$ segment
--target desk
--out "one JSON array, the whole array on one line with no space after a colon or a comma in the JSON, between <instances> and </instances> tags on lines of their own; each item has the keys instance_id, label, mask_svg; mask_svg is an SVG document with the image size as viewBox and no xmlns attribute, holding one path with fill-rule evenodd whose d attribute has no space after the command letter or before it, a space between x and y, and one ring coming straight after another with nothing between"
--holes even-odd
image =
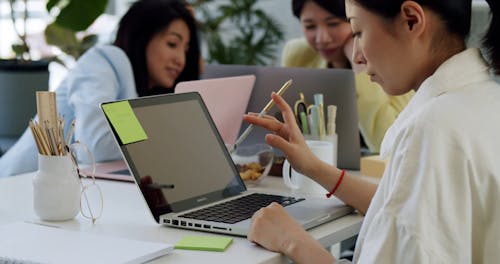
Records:
<instances>
[{"instance_id":1,"label":"desk","mask_svg":"<svg viewBox=\"0 0 500 264\"><path fill-rule=\"evenodd\" d=\"M146 241L163 242L174 244L186 235L217 235L208 233L170 228L156 224L135 184L129 183L100 180L98 183L102 190L104 198L104 209L102 217L94 224L79 215L74 220L62 222L51 222L49 223L67 229ZM234 237L233 243L224 253L196 251L175 250L170 254L155 260L150 263L204 263L208 262L215 263L287 263L288 259L280 254L268 251L250 242L242 237ZM0 225L17 221L39 221L33 210L33 197L32 182L33 172L22 175L0 179ZM359 231L363 219L360 215L352 214L312 229L309 232L326 247L356 235ZM281 178L267 177L256 190L274 190L278 193L282 193L287 190L281 182Z\"/></svg>"}]
</instances>

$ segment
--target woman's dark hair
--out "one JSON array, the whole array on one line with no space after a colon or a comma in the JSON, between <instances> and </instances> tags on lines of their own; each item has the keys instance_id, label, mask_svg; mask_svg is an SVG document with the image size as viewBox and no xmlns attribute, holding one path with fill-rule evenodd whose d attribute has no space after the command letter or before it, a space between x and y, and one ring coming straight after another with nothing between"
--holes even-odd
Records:
<instances>
[{"instance_id":1,"label":"woman's dark hair","mask_svg":"<svg viewBox=\"0 0 500 264\"><path fill-rule=\"evenodd\" d=\"M292 9L294 16L300 19L301 14L304 6L306 2L313 2L315 3L335 16L339 18L347 20L345 10L345 0L292 0Z\"/></svg>"},{"instance_id":2,"label":"woman's dark hair","mask_svg":"<svg viewBox=\"0 0 500 264\"><path fill-rule=\"evenodd\" d=\"M120 21L118 30L114 45L121 48L127 55L131 63L134 75L136 89L139 96L149 95L156 93L167 93L175 91L173 89L151 89L148 87L149 79L146 60L146 48L151 39L157 34L163 31L174 21L180 19L186 23L190 32L190 39L189 48L186 54L186 62L183 70L175 82L174 87L177 82L189 80L195 80L199 78L199 62L200 54L196 23L191 13L187 10L185 1L179 0L139 0L133 4Z\"/></svg>"},{"instance_id":3,"label":"woman's dark hair","mask_svg":"<svg viewBox=\"0 0 500 264\"><path fill-rule=\"evenodd\" d=\"M428 8L434 12L444 21L449 32L456 35L465 40L469 34L471 23L471 12L472 0L413 0L418 3ZM489 29L484 39L483 44L488 51L490 56L491 64L497 73L500 73L499 42L500 27L499 20L499 0L486 0L490 6L492 17L492 21ZM377 14L387 19L395 18L400 11L400 7L405 0L387 0L383 1L375 0L351 0L365 9Z\"/></svg>"}]
</instances>

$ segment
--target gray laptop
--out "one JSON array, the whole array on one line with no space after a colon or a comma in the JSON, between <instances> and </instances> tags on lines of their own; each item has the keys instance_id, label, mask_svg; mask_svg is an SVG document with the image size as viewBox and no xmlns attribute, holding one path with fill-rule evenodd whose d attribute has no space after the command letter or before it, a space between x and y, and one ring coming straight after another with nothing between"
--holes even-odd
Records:
<instances>
[{"instance_id":1,"label":"gray laptop","mask_svg":"<svg viewBox=\"0 0 500 264\"><path fill-rule=\"evenodd\" d=\"M338 136L338 159L337 163L339 168L355 170L359 170L360 156L360 137L358 125L357 102L354 81L354 75L351 70L341 69L286 68L282 67L235 65L207 65L203 78L214 78L252 74L256 75L256 82L246 111L259 113L269 100L272 91L277 91L286 80L293 79L293 84L284 95L285 100L292 106L299 97L299 92L303 92L308 103L312 103L314 93L323 93L325 105L333 104L337 106L336 128ZM264 136L269 132L262 128L256 128L252 132L242 145L264 142ZM277 107L273 107L269 113L275 116L279 111ZM240 134L249 124L243 123Z\"/></svg>"},{"instance_id":2,"label":"gray laptop","mask_svg":"<svg viewBox=\"0 0 500 264\"><path fill-rule=\"evenodd\" d=\"M147 139L124 145L111 122L109 116L105 115L113 135L130 170L155 220L159 223L174 227L246 236L250 223L250 218L256 210L273 202L280 202L306 229L353 212L352 208L344 205L336 199L307 199L259 193L248 192L229 154L203 101L198 93L186 93L137 98L128 101L134 114L147 135ZM103 106L117 102L110 102L100 105Z\"/></svg>"}]
</instances>

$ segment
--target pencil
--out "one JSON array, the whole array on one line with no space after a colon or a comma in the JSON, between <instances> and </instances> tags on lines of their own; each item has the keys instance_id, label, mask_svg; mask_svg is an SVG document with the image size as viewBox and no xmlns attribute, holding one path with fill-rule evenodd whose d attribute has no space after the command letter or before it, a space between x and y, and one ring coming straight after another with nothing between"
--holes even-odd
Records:
<instances>
[{"instance_id":1,"label":"pencil","mask_svg":"<svg viewBox=\"0 0 500 264\"><path fill-rule=\"evenodd\" d=\"M48 145L47 141L43 134L42 129L38 123L34 122L34 127L39 141L40 141L43 151L42 155L50 155L50 149Z\"/></svg>"},{"instance_id":2,"label":"pencil","mask_svg":"<svg viewBox=\"0 0 500 264\"><path fill-rule=\"evenodd\" d=\"M33 120L30 120L29 122L29 126L32 132L34 139L36 143L37 148L40 154L44 154L44 151L42 145L41 147L41 142L39 140L39 136L38 138L37 133L35 129L35 124L34 126Z\"/></svg>"},{"instance_id":3,"label":"pencil","mask_svg":"<svg viewBox=\"0 0 500 264\"><path fill-rule=\"evenodd\" d=\"M66 144L68 147L71 143L72 138L75 126L75 120L74 118L70 125L66 140Z\"/></svg>"},{"instance_id":4,"label":"pencil","mask_svg":"<svg viewBox=\"0 0 500 264\"><path fill-rule=\"evenodd\" d=\"M230 151L230 153L232 153L236 150L237 146L241 144L246 138L250 133L253 130L254 126L253 124L250 124L237 140ZM264 115L271 109L275 102L271 99L259 114L258 117L262 117ZM291 85L292 83L292 79L291 79L286 82L282 86L277 93L277 94L281 96Z\"/></svg>"}]
</instances>

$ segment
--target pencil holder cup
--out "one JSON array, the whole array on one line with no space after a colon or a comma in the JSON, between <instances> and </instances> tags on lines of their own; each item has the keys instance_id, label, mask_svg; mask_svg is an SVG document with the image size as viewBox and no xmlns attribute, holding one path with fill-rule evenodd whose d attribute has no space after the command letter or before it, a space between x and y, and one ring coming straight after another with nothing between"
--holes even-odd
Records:
<instances>
[{"instance_id":1,"label":"pencil holder cup","mask_svg":"<svg viewBox=\"0 0 500 264\"><path fill-rule=\"evenodd\" d=\"M323 197L326 191L323 187L313 180L306 176L294 170L291 166L287 159L285 160L282 173L283 177L283 183L290 189L292 194L299 196L319 197ZM332 165L333 161L333 147L331 141L307 140L305 141L315 156L321 160L331 165Z\"/></svg>"},{"instance_id":2,"label":"pencil holder cup","mask_svg":"<svg viewBox=\"0 0 500 264\"><path fill-rule=\"evenodd\" d=\"M324 141L328 141L332 143L332 165L335 167L337 167L338 155L338 135L336 134L332 134L334 135L329 135L325 136Z\"/></svg>"},{"instance_id":3,"label":"pencil holder cup","mask_svg":"<svg viewBox=\"0 0 500 264\"><path fill-rule=\"evenodd\" d=\"M34 192L33 199L34 211L41 220L52 221L62 221L74 219L80 210L80 201L81 183L78 177L77 169L75 165L72 161L70 155L58 156L53 156L38 154L38 170L33 179L33 188Z\"/></svg>"},{"instance_id":4,"label":"pencil holder cup","mask_svg":"<svg viewBox=\"0 0 500 264\"><path fill-rule=\"evenodd\" d=\"M317 137L319 136L313 136L305 134L304 133L304 137L306 140L307 141L311 140L316 141L322 141L331 142L332 150L332 161L331 165L335 166L336 167L337 166L338 154L338 134L326 135L322 138Z\"/></svg>"}]
</instances>

